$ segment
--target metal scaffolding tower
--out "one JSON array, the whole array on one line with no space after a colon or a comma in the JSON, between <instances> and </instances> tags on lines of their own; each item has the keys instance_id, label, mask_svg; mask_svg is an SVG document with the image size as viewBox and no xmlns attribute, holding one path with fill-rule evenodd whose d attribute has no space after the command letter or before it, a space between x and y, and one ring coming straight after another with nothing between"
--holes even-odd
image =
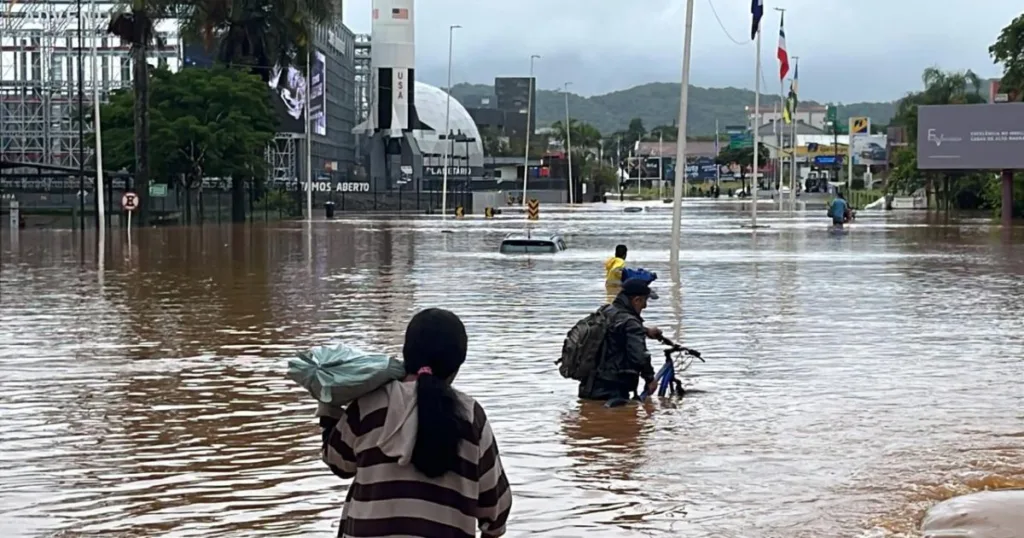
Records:
<instances>
[{"instance_id":1,"label":"metal scaffolding tower","mask_svg":"<svg viewBox=\"0 0 1024 538\"><path fill-rule=\"evenodd\" d=\"M354 54L355 73L356 125L368 119L371 100L371 39L369 35L363 34L355 35Z\"/></svg>"},{"instance_id":2,"label":"metal scaffolding tower","mask_svg":"<svg viewBox=\"0 0 1024 538\"><path fill-rule=\"evenodd\" d=\"M131 85L130 47L106 31L116 3L108 1L42 0L8 0L0 9L0 159L21 163L42 164L78 168L80 141L78 123L78 76L83 77L84 87L83 104L91 111L94 83L99 85L101 100L106 101L111 91ZM158 32L164 40L164 47L151 49L151 56L161 63L170 62L172 69L177 68L179 54L176 22L158 24ZM80 43L78 35L79 4L82 8L83 37ZM83 73L79 73L78 58L80 47L83 55ZM87 147L84 156L88 162L92 157L92 149ZM98 77L93 77L93 62L97 62ZM92 123L87 120L86 131L92 131Z\"/></svg>"}]
</instances>

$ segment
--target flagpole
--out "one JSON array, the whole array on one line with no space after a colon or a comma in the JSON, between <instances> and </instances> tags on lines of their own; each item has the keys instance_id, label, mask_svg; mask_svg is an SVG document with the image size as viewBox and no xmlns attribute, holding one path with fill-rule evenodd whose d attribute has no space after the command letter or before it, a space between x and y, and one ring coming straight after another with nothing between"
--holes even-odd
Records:
<instances>
[{"instance_id":1,"label":"flagpole","mask_svg":"<svg viewBox=\"0 0 1024 538\"><path fill-rule=\"evenodd\" d=\"M755 97L753 131L753 177L751 191L752 198L751 223L752 228L757 228L757 218L759 155L760 138L759 131L761 119L760 108L761 55L761 38L760 21L758 21L756 34L755 83Z\"/></svg>"},{"instance_id":2,"label":"flagpole","mask_svg":"<svg viewBox=\"0 0 1024 538\"><path fill-rule=\"evenodd\" d=\"M720 145L719 132L719 121L716 117L715 138L715 147L716 169L716 190L720 188L720 173L721 165L717 161L718 156L720 152L719 143Z\"/></svg>"},{"instance_id":3,"label":"flagpole","mask_svg":"<svg viewBox=\"0 0 1024 538\"><path fill-rule=\"evenodd\" d=\"M786 8L777 8L773 8L780 13L780 22L779 49L777 53L780 63L780 82L779 105L782 116L785 116L784 80L786 72L788 69L788 59L786 64L781 63L788 53L786 45L784 27L784 16ZM782 152L784 144L783 140L785 128L784 126L779 128L777 138L778 171L774 174L777 178L776 188L776 192L779 198L779 209L782 210L783 206L783 199L781 188L784 182L783 164L784 160Z\"/></svg>"},{"instance_id":4,"label":"flagpole","mask_svg":"<svg viewBox=\"0 0 1024 538\"><path fill-rule=\"evenodd\" d=\"M775 136L776 148L775 155L771 159L773 166L771 182L773 187L778 190L777 181L779 178L778 162L781 158L781 144L779 120L782 116L782 114L778 103L773 103L773 133ZM775 195L773 195L772 201L774 206Z\"/></svg>"},{"instance_id":5,"label":"flagpole","mask_svg":"<svg viewBox=\"0 0 1024 538\"><path fill-rule=\"evenodd\" d=\"M659 197L664 201L664 179L663 156L663 134L659 129L658 161L659 169Z\"/></svg>"},{"instance_id":6,"label":"flagpole","mask_svg":"<svg viewBox=\"0 0 1024 538\"><path fill-rule=\"evenodd\" d=\"M778 126L778 172L774 175L778 176L778 182L775 186L775 191L778 195L778 210L781 211L783 199L782 192L782 185L785 181L785 175L782 165L786 160L781 151L785 149L785 122ZM782 95L784 83L780 80L778 82L778 105L781 116L785 116L785 100ZM789 121L793 121L792 115Z\"/></svg>"},{"instance_id":7,"label":"flagpole","mask_svg":"<svg viewBox=\"0 0 1024 538\"><path fill-rule=\"evenodd\" d=\"M305 131L306 191L306 219L312 221L313 217L312 213L313 207L312 178L312 162L311 153L312 133L311 124L312 120L311 115L311 98L310 93L312 88L311 67L311 51L307 51L306 64L305 118Z\"/></svg>"},{"instance_id":8,"label":"flagpole","mask_svg":"<svg viewBox=\"0 0 1024 538\"><path fill-rule=\"evenodd\" d=\"M687 135L688 96L694 4L696 0L687 0L685 19L684 41L681 84L680 93L680 106L678 118L677 148L674 175L673 215L670 252L670 260L673 276L673 282L680 283L679 258L679 251L681 239L681 206L683 190L683 180L685 176Z\"/></svg>"},{"instance_id":9,"label":"flagpole","mask_svg":"<svg viewBox=\"0 0 1024 538\"><path fill-rule=\"evenodd\" d=\"M797 123L796 114L798 98L798 56L793 56L794 66L794 76L791 82L791 88L793 91L793 100L791 112L792 124L792 128L791 151L792 155L791 172L791 188L790 195L791 205L795 212L797 177L796 147L798 147L797 138Z\"/></svg>"}]
</instances>

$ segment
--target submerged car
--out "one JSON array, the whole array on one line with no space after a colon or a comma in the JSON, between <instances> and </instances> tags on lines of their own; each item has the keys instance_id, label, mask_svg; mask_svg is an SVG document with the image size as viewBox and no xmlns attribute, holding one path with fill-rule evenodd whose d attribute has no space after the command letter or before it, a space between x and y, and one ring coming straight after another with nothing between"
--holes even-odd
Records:
<instances>
[{"instance_id":1,"label":"submerged car","mask_svg":"<svg viewBox=\"0 0 1024 538\"><path fill-rule=\"evenodd\" d=\"M568 247L560 235L548 233L528 232L516 232L508 234L503 240L499 250L501 254L553 254L566 250Z\"/></svg>"}]
</instances>

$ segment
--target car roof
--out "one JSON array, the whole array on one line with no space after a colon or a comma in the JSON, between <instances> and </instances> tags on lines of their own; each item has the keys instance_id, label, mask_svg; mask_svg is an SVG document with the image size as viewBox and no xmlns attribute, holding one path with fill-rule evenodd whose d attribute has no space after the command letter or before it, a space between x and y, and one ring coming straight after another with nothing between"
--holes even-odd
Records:
<instances>
[{"instance_id":1,"label":"car roof","mask_svg":"<svg viewBox=\"0 0 1024 538\"><path fill-rule=\"evenodd\" d=\"M504 240L526 240L555 241L562 238L559 234L548 232L533 231L528 233L520 232L511 232L505 236Z\"/></svg>"}]
</instances>

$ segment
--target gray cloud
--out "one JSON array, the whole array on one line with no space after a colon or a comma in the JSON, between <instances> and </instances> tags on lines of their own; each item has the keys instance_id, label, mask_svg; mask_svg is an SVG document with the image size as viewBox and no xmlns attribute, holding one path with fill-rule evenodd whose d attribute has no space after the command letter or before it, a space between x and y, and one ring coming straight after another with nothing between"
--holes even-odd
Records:
<instances>
[{"instance_id":1,"label":"gray cloud","mask_svg":"<svg viewBox=\"0 0 1024 538\"><path fill-rule=\"evenodd\" d=\"M606 93L653 81L679 81L685 0L642 0L634 3L615 0L521 0L419 0L416 18L417 66L420 80L444 86L446 75L449 24L463 25L455 35L453 81L491 84L495 76L524 75L529 71L529 55L540 54L535 70L540 88L554 88L572 80L574 92L586 95ZM790 54L800 56L801 94L808 99L843 102L892 100L920 86L920 71L933 64L945 69L971 69L985 77L1000 75L998 66L993 65L986 50L1004 26L1021 13L1021 0L859 0L850 3L833 0L767 0L763 27L762 60L766 92L778 88L777 46L779 17L772 7L785 7L787 43ZM749 37L749 0L696 0L691 80L696 86L753 88L754 43L734 44L726 32L740 42ZM370 0L345 4L345 23L356 32L370 32ZM712 3L726 28L723 32L711 9Z\"/></svg>"}]
</instances>

